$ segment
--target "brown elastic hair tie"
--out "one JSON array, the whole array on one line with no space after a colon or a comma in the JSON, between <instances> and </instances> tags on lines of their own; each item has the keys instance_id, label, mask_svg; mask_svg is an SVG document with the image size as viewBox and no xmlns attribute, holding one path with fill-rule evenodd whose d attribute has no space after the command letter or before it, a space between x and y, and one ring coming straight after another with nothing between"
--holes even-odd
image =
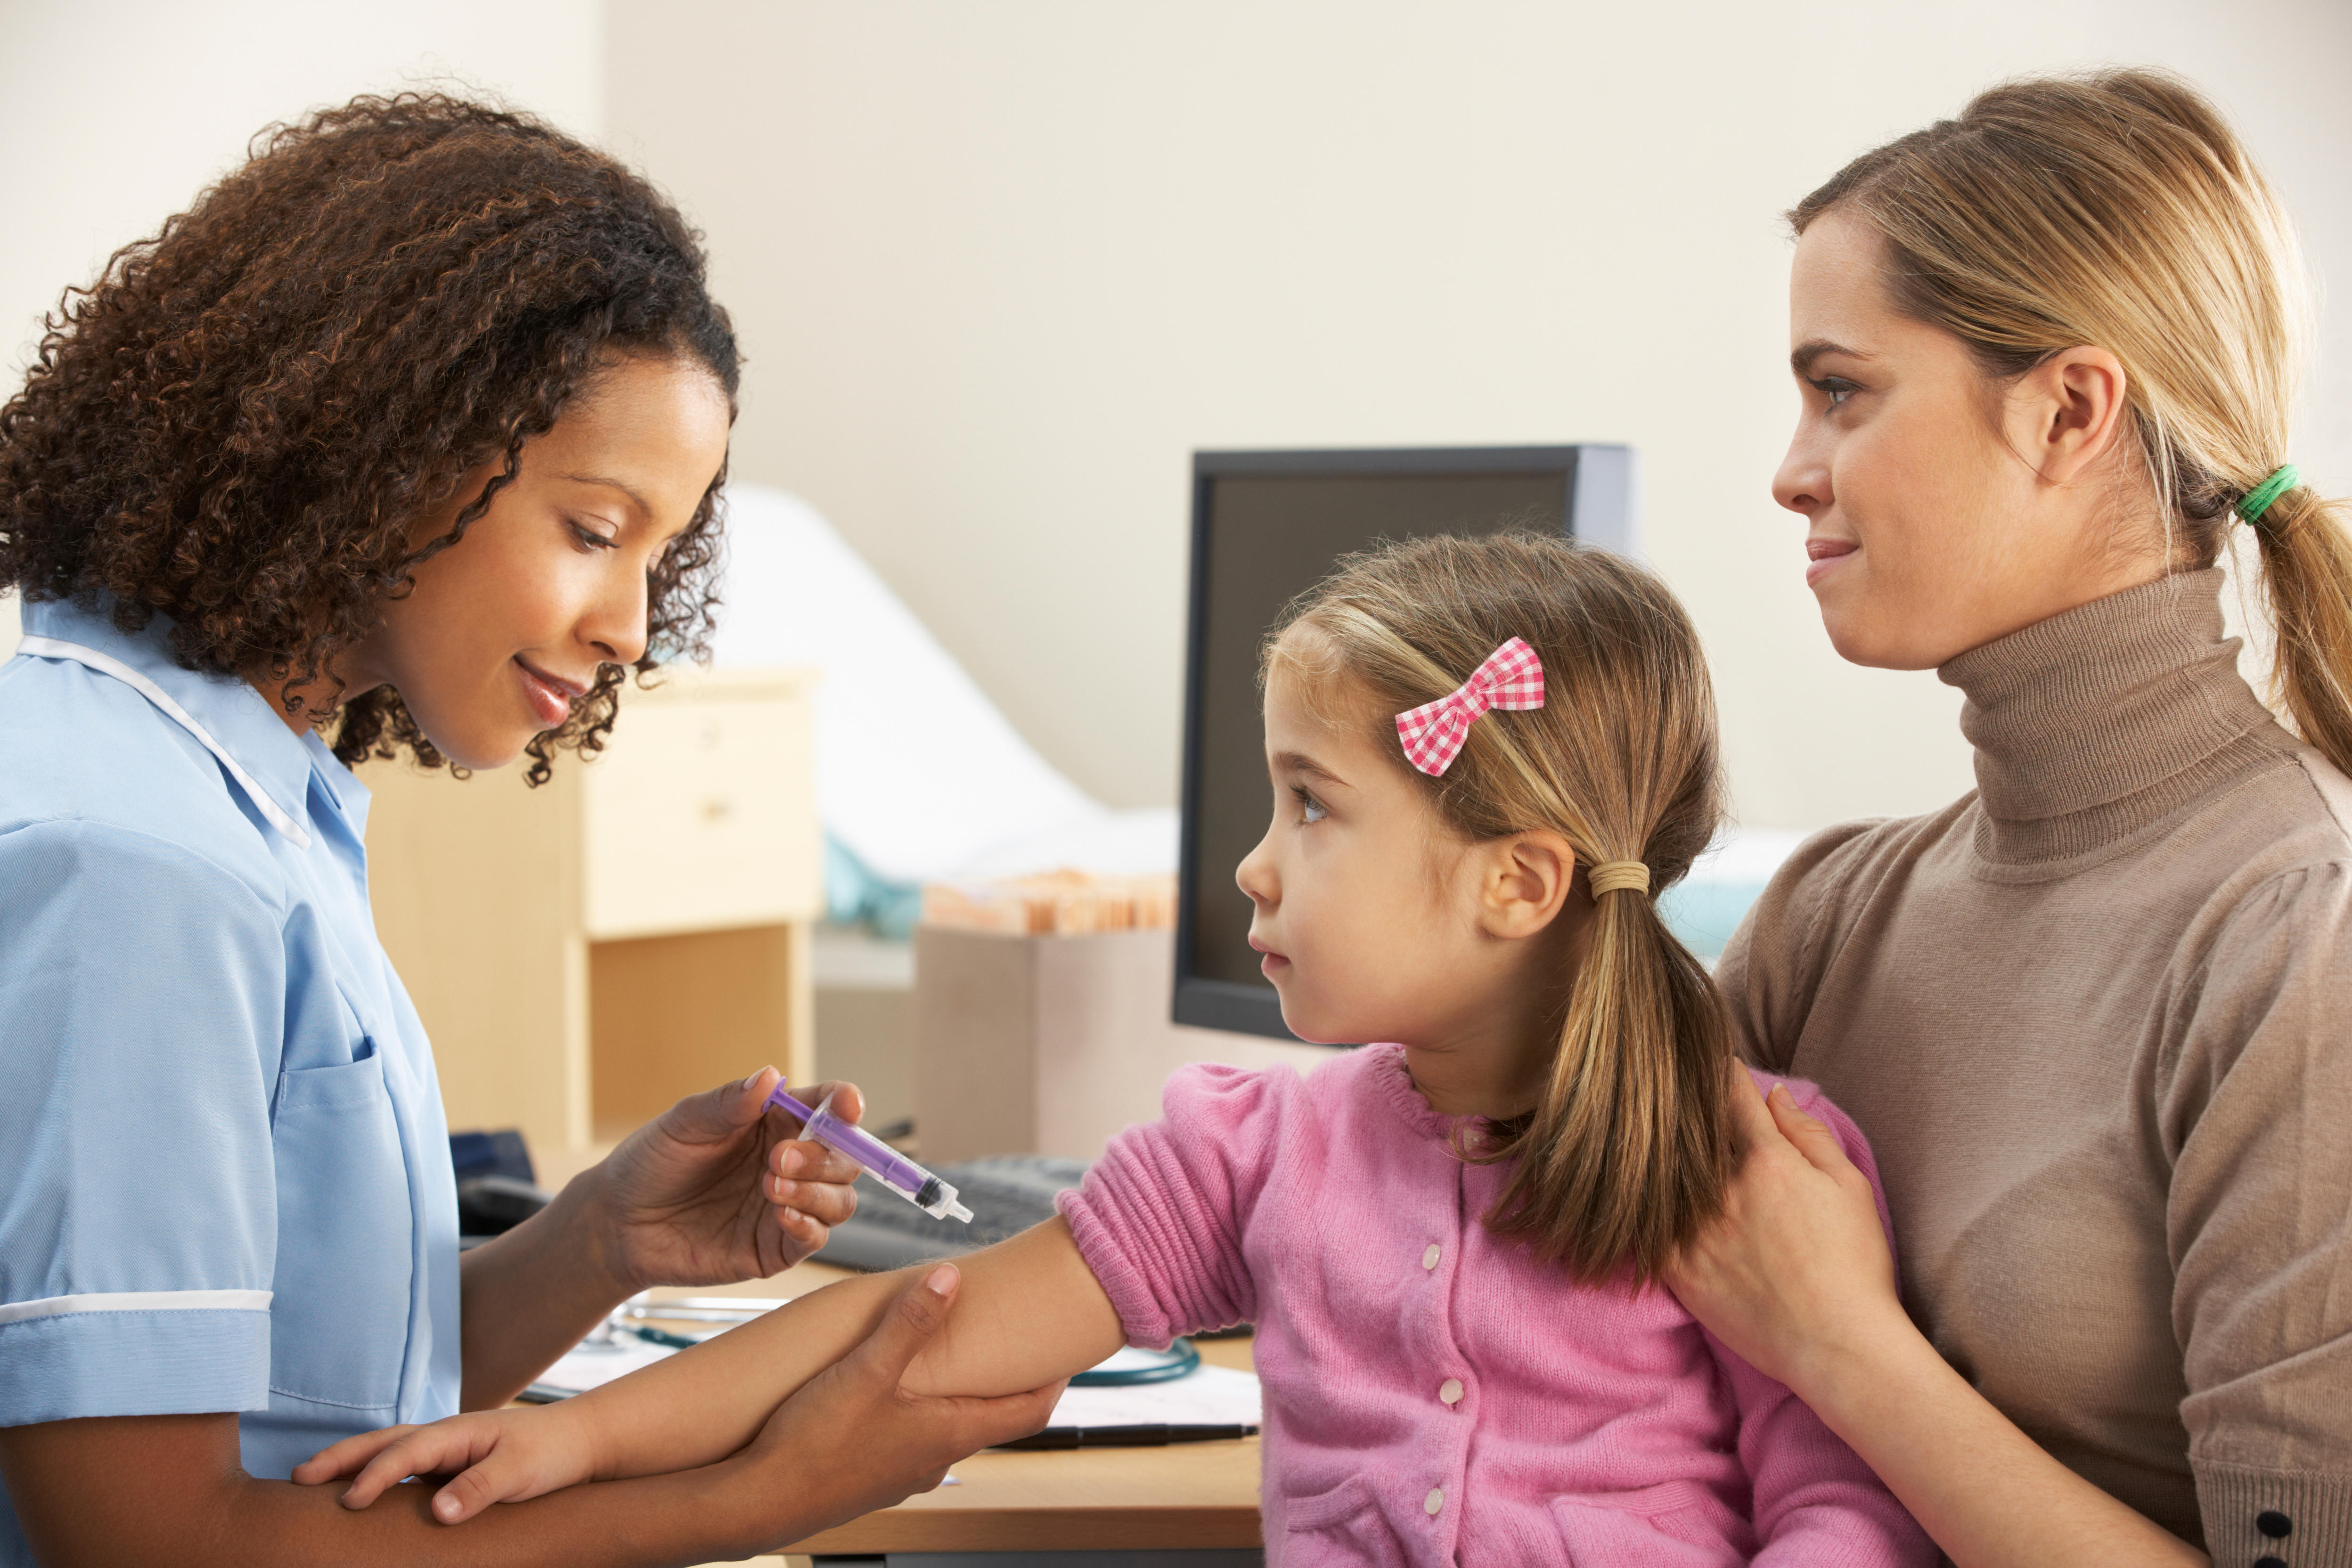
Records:
<instances>
[{"instance_id":1,"label":"brown elastic hair tie","mask_svg":"<svg viewBox=\"0 0 2352 1568\"><path fill-rule=\"evenodd\" d=\"M1651 874L1645 864L1636 859L1594 863L1589 873L1590 889L1596 899L1606 893L1621 890L1630 890L1645 894L1651 886Z\"/></svg>"}]
</instances>

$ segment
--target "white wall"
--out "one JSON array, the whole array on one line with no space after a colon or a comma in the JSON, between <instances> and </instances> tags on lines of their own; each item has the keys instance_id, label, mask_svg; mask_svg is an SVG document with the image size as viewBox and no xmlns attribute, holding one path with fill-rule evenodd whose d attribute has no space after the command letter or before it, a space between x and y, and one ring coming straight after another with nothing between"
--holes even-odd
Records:
<instances>
[{"instance_id":1,"label":"white wall","mask_svg":"<svg viewBox=\"0 0 2352 1568\"><path fill-rule=\"evenodd\" d=\"M241 162L247 141L265 126L366 90L391 90L438 77L480 86L592 138L603 131L604 6L600 0L504 0L492 6L456 0L403 0L399 5L317 5L287 0L210 0L197 6L163 0L122 0L100 11L51 0L0 0L0 212L7 215L6 244L0 246L0 346L14 381L37 333L39 318L68 284L88 281L116 246L151 234L213 177Z\"/></svg>"},{"instance_id":2,"label":"white wall","mask_svg":"<svg viewBox=\"0 0 2352 1568\"><path fill-rule=\"evenodd\" d=\"M1930 678L1852 670L1828 653L1798 574L1797 531L1764 489L1794 411L1781 365L1786 249L1773 215L1856 151L1946 111L2000 74L2110 60L2168 62L2195 75L2237 112L2287 193L2334 299L2352 299L2352 195L2339 173L2352 133L2352 10L2333 0L1807 0L1768 8L1726 0L1643 6L1390 0L998 0L981 7L919 0L413 0L369 6L234 0L195 7L135 0L107 9L0 0L0 352L12 384L58 291L181 206L265 124L362 89L454 72L635 157L705 225L751 357L736 472L802 490L827 510L1050 756L1116 804L1165 803L1174 793L1187 455L1194 447L1630 439L1644 452L1651 552L1692 605L1714 654L1740 811L1754 825L1793 826L1935 805L1969 784L1952 696ZM2295 458L2323 486L2352 489L2352 318L2335 310Z\"/></svg>"},{"instance_id":3,"label":"white wall","mask_svg":"<svg viewBox=\"0 0 2352 1568\"><path fill-rule=\"evenodd\" d=\"M39 332L39 321L67 285L89 282L115 247L152 233L212 178L241 161L247 140L266 125L367 90L393 90L427 78L450 77L489 89L586 136L601 133L604 29L602 0L501 0L492 6L455 0L405 0L399 5L300 4L293 0L208 0L203 5L130 0L98 7L46 0L0 0L0 355L8 392L16 388ZM0 654L16 642L15 605L0 601Z\"/></svg>"},{"instance_id":4,"label":"white wall","mask_svg":"<svg viewBox=\"0 0 2352 1568\"><path fill-rule=\"evenodd\" d=\"M1800 530L1766 491L1796 409L1785 369L1786 244L1774 216L1858 151L1947 112L2002 74L2111 61L2173 63L2237 111L2284 186L2340 300L2352 282L2352 204L2340 168L2352 139L2352 10L2333 0L1828 0L1622 5L1377 0L610 0L608 140L672 189L706 227L751 357L735 471L800 490L833 516L1050 757L1116 804L1165 803L1175 787L1188 452L1196 447L1631 440L1645 456L1650 551L1695 610L1715 658L1740 814L1753 825L1795 826L1937 805L1970 784L1952 695L1928 676L1856 671L1830 654L1801 577ZM2340 310L2327 332L2328 384L2294 456L2318 482L2352 489L2352 335Z\"/></svg>"}]
</instances>

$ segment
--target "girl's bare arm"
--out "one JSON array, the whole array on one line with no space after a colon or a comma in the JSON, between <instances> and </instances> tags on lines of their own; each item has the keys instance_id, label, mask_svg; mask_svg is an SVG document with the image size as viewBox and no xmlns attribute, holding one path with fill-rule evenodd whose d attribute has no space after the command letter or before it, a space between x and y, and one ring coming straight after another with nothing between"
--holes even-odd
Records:
<instances>
[{"instance_id":1,"label":"girl's bare arm","mask_svg":"<svg viewBox=\"0 0 2352 1568\"><path fill-rule=\"evenodd\" d=\"M656 1474L720 1458L747 1443L780 1403L863 1340L917 1269L841 1281L693 1349L557 1407L595 1424L598 1479ZM1058 1217L1003 1243L955 1260L963 1280L946 1326L909 1366L903 1384L913 1394L990 1395L1018 1393L1055 1382L1104 1360L1125 1342L1116 1310L1079 1255L1066 1222Z\"/></svg>"}]
</instances>

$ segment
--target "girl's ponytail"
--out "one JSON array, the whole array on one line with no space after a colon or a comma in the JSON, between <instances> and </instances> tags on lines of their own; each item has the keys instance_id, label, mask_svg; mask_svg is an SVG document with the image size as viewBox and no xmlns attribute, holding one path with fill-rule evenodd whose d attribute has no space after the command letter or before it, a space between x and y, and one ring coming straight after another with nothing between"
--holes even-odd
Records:
<instances>
[{"instance_id":1,"label":"girl's ponytail","mask_svg":"<svg viewBox=\"0 0 2352 1568\"><path fill-rule=\"evenodd\" d=\"M2251 528L2258 542L2265 595L2275 629L2273 671L2275 698L2291 716L2302 736L2340 771L2352 774L2352 537L2346 532L2344 503L2325 500L2297 485L2273 498Z\"/></svg>"},{"instance_id":2,"label":"girl's ponytail","mask_svg":"<svg viewBox=\"0 0 2352 1568\"><path fill-rule=\"evenodd\" d=\"M1601 1280L1628 1264L1637 1283L1651 1280L1672 1252L1720 1207L1731 1158L1726 1091L1731 1062L1720 1000L1707 972L1666 928L1646 890L1629 886L1597 895L1587 952L1573 985L1551 1073L1537 1109L1519 1121L1493 1128L1481 1160L1517 1159L1503 1197L1486 1218L1496 1234L1521 1236L1582 1281Z\"/></svg>"},{"instance_id":3,"label":"girl's ponytail","mask_svg":"<svg viewBox=\"0 0 2352 1568\"><path fill-rule=\"evenodd\" d=\"M1582 958L1558 1002L1559 1047L1535 1109L1465 1138L1465 1158L1516 1163L1487 1224L1590 1282L1626 1270L1643 1283L1721 1203L1729 1164L1727 1088L1732 1067L1722 1006L1709 974L1666 929L1653 900L1685 873L1721 826L1721 782L1711 685L1696 634L1680 605L1656 578L1623 559L1552 536L1418 539L1354 558L1301 601L1267 647L1310 684L1339 676L1372 696L1375 715L1399 714L1444 696L1511 637L1525 640L1541 658L1544 700L1540 709L1488 712L1439 777L1409 767L1391 720L1381 740L1453 829L1475 842L1548 828L1572 846L1593 905Z\"/></svg>"}]
</instances>

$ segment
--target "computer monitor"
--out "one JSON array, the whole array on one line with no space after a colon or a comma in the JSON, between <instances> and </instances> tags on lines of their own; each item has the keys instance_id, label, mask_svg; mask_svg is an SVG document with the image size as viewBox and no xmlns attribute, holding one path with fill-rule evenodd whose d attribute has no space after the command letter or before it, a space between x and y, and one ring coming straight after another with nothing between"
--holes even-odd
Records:
<instances>
[{"instance_id":1,"label":"computer monitor","mask_svg":"<svg viewBox=\"0 0 2352 1568\"><path fill-rule=\"evenodd\" d=\"M1286 603L1326 575L1340 556L1384 542L1441 533L1476 534L1539 527L1629 553L1638 553L1635 454L1621 445L1272 452L1198 452L1194 461L1174 1021L1289 1039L1276 994L1246 941L1252 905L1234 882L1235 868L1266 830L1272 799L1264 756L1257 668L1261 642Z\"/></svg>"}]
</instances>

